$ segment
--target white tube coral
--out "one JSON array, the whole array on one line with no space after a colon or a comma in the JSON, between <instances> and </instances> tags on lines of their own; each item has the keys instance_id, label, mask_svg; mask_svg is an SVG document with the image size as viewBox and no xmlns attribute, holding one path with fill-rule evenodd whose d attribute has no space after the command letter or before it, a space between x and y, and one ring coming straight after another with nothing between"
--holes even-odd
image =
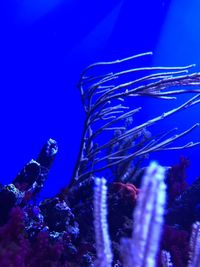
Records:
<instances>
[{"instance_id":1,"label":"white tube coral","mask_svg":"<svg viewBox=\"0 0 200 267\"><path fill-rule=\"evenodd\" d=\"M143 177L141 189L138 200L135 210L133 218L134 222L133 235L133 248L135 256L133 260L133 266L138 267L154 267L156 264L156 257L159 245L163 223L164 208L165 204L166 196L166 186L164 182L165 173L165 169L157 164L156 162L152 162L148 168L144 177Z\"/></svg>"},{"instance_id":2,"label":"white tube coral","mask_svg":"<svg viewBox=\"0 0 200 267\"><path fill-rule=\"evenodd\" d=\"M165 267L173 267L173 265L171 259L171 255L168 251L162 250L161 254L161 258L162 266Z\"/></svg>"},{"instance_id":3,"label":"white tube coral","mask_svg":"<svg viewBox=\"0 0 200 267\"><path fill-rule=\"evenodd\" d=\"M190 259L189 262L188 267L200 267L200 222L195 222L192 227L192 231L190 239L190 251L189 255Z\"/></svg>"},{"instance_id":4,"label":"white tube coral","mask_svg":"<svg viewBox=\"0 0 200 267\"><path fill-rule=\"evenodd\" d=\"M96 242L97 260L95 266L100 267L111 267L112 265L112 259L113 257L111 249L111 243L108 231L107 216L107 192L106 179L102 178L95 178L94 200L94 225Z\"/></svg>"}]
</instances>

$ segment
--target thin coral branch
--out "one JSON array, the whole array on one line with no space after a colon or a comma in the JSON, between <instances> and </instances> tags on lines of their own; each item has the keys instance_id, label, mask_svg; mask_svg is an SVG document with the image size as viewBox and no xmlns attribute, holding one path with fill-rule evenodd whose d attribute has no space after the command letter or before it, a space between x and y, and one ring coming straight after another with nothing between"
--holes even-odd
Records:
<instances>
[{"instance_id":1,"label":"thin coral branch","mask_svg":"<svg viewBox=\"0 0 200 267\"><path fill-rule=\"evenodd\" d=\"M98 152L115 143L129 136L130 135L134 134L141 130L150 126L180 111L198 103L199 103L200 100L196 101L193 101L200 97L200 95L197 95L190 99L180 106L169 111L164 113L161 115L150 120L149 120L146 122L133 128L116 138L111 139L109 142L97 148L96 152Z\"/></svg>"},{"instance_id":2,"label":"thin coral branch","mask_svg":"<svg viewBox=\"0 0 200 267\"><path fill-rule=\"evenodd\" d=\"M92 113L104 103L112 100L118 98L123 98L129 96L142 96L155 97L160 98L166 95L171 95L187 93L200 93L200 90L196 89L190 90L183 90L169 91L161 94L161 91L170 87L181 86L186 86L184 85L191 86L200 86L200 81L196 82L197 78L198 80L200 75L198 72L198 74L184 75L184 76L168 78L157 82L148 84L149 85L144 85L131 89L124 89L126 90L118 93L116 93L110 94L110 90L102 96L97 100L95 105L92 108L90 112ZM195 83L190 81L194 78L195 82ZM113 91L117 89L118 91L118 87L112 89ZM168 97L170 99L174 99L176 98L172 98ZM123 86L126 87L126 84Z\"/></svg>"},{"instance_id":3,"label":"thin coral branch","mask_svg":"<svg viewBox=\"0 0 200 267\"><path fill-rule=\"evenodd\" d=\"M176 68L158 67L144 68L132 69L117 73L112 75L112 77L109 73L109 78L105 79L106 78L103 79L92 87L89 92L89 98L91 99L95 94L99 94L100 92L98 89L102 86L99 84L102 84L107 82L110 80L116 79L120 76L125 74L129 74L134 72L145 71L169 70L172 72L166 72L154 73L143 77L138 79L114 86L114 85L109 86L105 89L101 91L101 93L103 93L96 103L100 102L102 100L106 98L104 97L111 95L117 91L122 90L120 89L126 88L126 94L131 95L131 92L127 92L127 88L135 84L155 79L157 80L168 79L173 78L173 75L188 73L188 69L194 65L189 65L191 66L182 67L178 68L177 66ZM175 71L171 71L172 69L177 70Z\"/></svg>"},{"instance_id":4,"label":"thin coral branch","mask_svg":"<svg viewBox=\"0 0 200 267\"><path fill-rule=\"evenodd\" d=\"M98 62L90 65L82 72L80 80L80 84L84 79L87 79L87 77L85 77L86 72L87 72L91 69L95 67L100 66L110 65L119 64L134 59L145 56L150 55L152 55L152 52L147 52L143 53L131 56L132 57L128 57L118 60L103 62Z\"/></svg>"}]
</instances>

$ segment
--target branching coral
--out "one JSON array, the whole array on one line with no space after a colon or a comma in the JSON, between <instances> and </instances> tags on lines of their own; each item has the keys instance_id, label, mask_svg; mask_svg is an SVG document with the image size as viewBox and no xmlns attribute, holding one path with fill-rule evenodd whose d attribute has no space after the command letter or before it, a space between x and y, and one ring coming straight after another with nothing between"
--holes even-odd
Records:
<instances>
[{"instance_id":1,"label":"branching coral","mask_svg":"<svg viewBox=\"0 0 200 267\"><path fill-rule=\"evenodd\" d=\"M172 130L156 136L148 136L142 140L137 137L144 135L144 131L150 126L180 111L200 103L200 89L196 89L200 84L200 74L196 73L188 74L189 69L195 65L180 67L153 67L133 68L116 72L99 73L101 68L105 71L109 66L120 65L125 62L144 56L150 55L152 53L145 53L123 59L109 62L101 62L91 65L84 70L81 76L79 84L83 105L86 116L80 150L70 187L76 182L81 181L105 169L125 164L125 168L121 180L126 179L132 172L133 161L138 159L152 152L160 150L172 150L196 146L199 142L195 143L191 142L178 147L169 145L174 141L187 134L197 127L198 123L180 133L170 136ZM176 99L176 95L184 94L185 93L196 93L193 97L181 105L147 121L139 125L127 128L126 121L140 111L141 107L130 107L125 104L128 97L140 97L144 96L169 100ZM139 73L149 72L150 73L141 77ZM99 75L89 74L96 70ZM133 80L132 76L133 74L138 74ZM106 132L113 133L113 135L105 134ZM185 88L189 86L189 89Z\"/></svg>"}]
</instances>

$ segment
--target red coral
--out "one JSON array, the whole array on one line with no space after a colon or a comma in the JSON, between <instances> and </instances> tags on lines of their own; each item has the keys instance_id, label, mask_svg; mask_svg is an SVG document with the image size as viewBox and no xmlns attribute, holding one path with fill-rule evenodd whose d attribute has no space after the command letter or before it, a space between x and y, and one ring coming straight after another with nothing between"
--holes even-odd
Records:
<instances>
[{"instance_id":1,"label":"red coral","mask_svg":"<svg viewBox=\"0 0 200 267\"><path fill-rule=\"evenodd\" d=\"M162 249L169 251L172 258L172 261L175 267L183 267L187 266L189 255L188 250L189 252L189 234L187 231L181 230L171 226L165 226L164 229L163 236L161 244Z\"/></svg>"},{"instance_id":2,"label":"red coral","mask_svg":"<svg viewBox=\"0 0 200 267\"><path fill-rule=\"evenodd\" d=\"M130 183L125 184L123 183L117 182L111 184L108 191L108 215L110 230L111 238L119 240L123 237L131 234L132 230L132 223L130 223L132 220L132 215L133 211L139 191L133 184L128 184Z\"/></svg>"},{"instance_id":3,"label":"red coral","mask_svg":"<svg viewBox=\"0 0 200 267\"><path fill-rule=\"evenodd\" d=\"M123 200L123 203L120 204L124 204L124 200L126 203L128 200L129 204L131 203L135 203L135 201L137 198L139 191L140 190L133 185L134 184L128 183L114 182L116 183L113 183L110 189L111 189L111 193L120 195Z\"/></svg>"},{"instance_id":4,"label":"red coral","mask_svg":"<svg viewBox=\"0 0 200 267\"><path fill-rule=\"evenodd\" d=\"M188 168L189 164L189 160L182 156L180 159L179 163L172 166L172 168L170 169L167 181L168 187L168 204L171 205L171 204L175 199L177 197L184 191L185 191L188 186L188 185L186 182L186 169Z\"/></svg>"}]
</instances>

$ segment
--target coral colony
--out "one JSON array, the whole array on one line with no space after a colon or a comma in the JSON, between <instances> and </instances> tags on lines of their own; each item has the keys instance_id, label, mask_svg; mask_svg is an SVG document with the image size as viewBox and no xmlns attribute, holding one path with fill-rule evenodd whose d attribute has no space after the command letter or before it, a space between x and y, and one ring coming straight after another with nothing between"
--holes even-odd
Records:
<instances>
[{"instance_id":1,"label":"coral colony","mask_svg":"<svg viewBox=\"0 0 200 267\"><path fill-rule=\"evenodd\" d=\"M11 184L0 186L0 267L60 267L93 266L102 267L119 266L132 267L170 266L185 267L196 267L200 265L200 177L190 186L186 184L186 171L189 163L187 159L182 156L179 163L171 167L163 167L153 161L145 168L145 160L151 152L166 150L174 150L191 147L200 144L192 142L175 147L173 142L197 128L198 123L181 132L174 134L175 129L156 134L150 133L149 127L178 112L200 103L200 73L188 73L193 65L182 67L146 67L123 69L127 61L129 66L134 59L152 54L145 53L120 60L109 62L100 62L89 66L82 73L79 85L83 105L86 116L79 154L70 183L56 195L37 204L37 196L44 184L51 166L58 151L56 140L49 139L42 149L37 158L27 163ZM142 108L134 106L138 97L144 97L172 100L181 94L188 94L193 93L192 97L180 105L143 123L135 125L133 118ZM110 69L118 69L112 73Z\"/></svg>"}]
</instances>

